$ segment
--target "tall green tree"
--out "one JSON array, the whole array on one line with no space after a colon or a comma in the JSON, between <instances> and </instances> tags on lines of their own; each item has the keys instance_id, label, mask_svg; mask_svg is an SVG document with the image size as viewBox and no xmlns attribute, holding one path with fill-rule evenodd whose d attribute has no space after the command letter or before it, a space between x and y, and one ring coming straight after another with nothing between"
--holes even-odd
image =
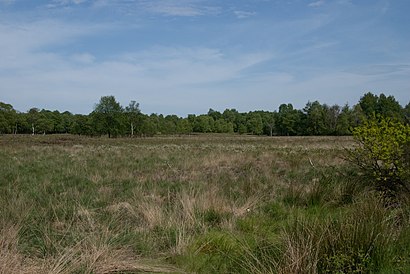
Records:
<instances>
[{"instance_id":1,"label":"tall green tree","mask_svg":"<svg viewBox=\"0 0 410 274\"><path fill-rule=\"evenodd\" d=\"M94 134L92 125L91 116L86 115L76 114L73 118L73 122L69 133L81 135L86 135L90 136Z\"/></svg>"},{"instance_id":2,"label":"tall green tree","mask_svg":"<svg viewBox=\"0 0 410 274\"><path fill-rule=\"evenodd\" d=\"M178 120L176 129L178 134L188 134L192 132L193 130L192 124L189 122L188 118L184 118L186 119L180 119Z\"/></svg>"},{"instance_id":3,"label":"tall green tree","mask_svg":"<svg viewBox=\"0 0 410 274\"><path fill-rule=\"evenodd\" d=\"M24 113L17 112L16 115L16 127L14 132L17 134L18 133L26 133L26 134L31 132L31 128L29 123L28 120L28 114L23 112Z\"/></svg>"},{"instance_id":4,"label":"tall green tree","mask_svg":"<svg viewBox=\"0 0 410 274\"><path fill-rule=\"evenodd\" d=\"M324 111L324 115L325 115L324 119L325 121L326 135L337 135L337 128L339 121L341 113L341 107L338 105L329 106L325 104L323 105Z\"/></svg>"},{"instance_id":5,"label":"tall green tree","mask_svg":"<svg viewBox=\"0 0 410 274\"><path fill-rule=\"evenodd\" d=\"M378 106L378 96L370 92L367 92L361 97L358 104L359 104L361 109L366 117L370 118L375 116Z\"/></svg>"},{"instance_id":6,"label":"tall green tree","mask_svg":"<svg viewBox=\"0 0 410 274\"><path fill-rule=\"evenodd\" d=\"M376 116L380 116L394 118L399 120L403 120L404 118L403 114L403 110L401 106L397 100L392 96L387 96L382 93L378 96L368 92L364 96L360 98L359 104L363 112L367 118L373 118Z\"/></svg>"},{"instance_id":7,"label":"tall green tree","mask_svg":"<svg viewBox=\"0 0 410 274\"><path fill-rule=\"evenodd\" d=\"M344 105L346 106L343 106L340 112L336 126L335 136L336 135L349 135L351 134L350 129L351 126L349 122L350 121L350 117L352 112L348 104Z\"/></svg>"},{"instance_id":8,"label":"tall green tree","mask_svg":"<svg viewBox=\"0 0 410 274\"><path fill-rule=\"evenodd\" d=\"M114 96L103 96L95 107L91 115L93 117L93 121L96 127L96 131L101 134L108 134L108 137L116 136L120 133L121 125L121 114L123 113L123 109L120 104L116 100Z\"/></svg>"},{"instance_id":9,"label":"tall green tree","mask_svg":"<svg viewBox=\"0 0 410 274\"><path fill-rule=\"evenodd\" d=\"M275 112L266 112L264 116L263 117L262 116L265 127L265 134L270 135L268 136L273 136L274 130L275 132L276 123L276 119L277 113Z\"/></svg>"},{"instance_id":10,"label":"tall green tree","mask_svg":"<svg viewBox=\"0 0 410 274\"><path fill-rule=\"evenodd\" d=\"M351 112L350 111L349 124L352 126L350 127L354 127L358 126L363 123L367 119L366 115L362 109L360 103L355 105L354 105Z\"/></svg>"},{"instance_id":11,"label":"tall green tree","mask_svg":"<svg viewBox=\"0 0 410 274\"><path fill-rule=\"evenodd\" d=\"M0 133L11 133L16 132L17 128L16 121L17 123L17 114L12 105L1 102L0 103Z\"/></svg>"},{"instance_id":12,"label":"tall green tree","mask_svg":"<svg viewBox=\"0 0 410 274\"><path fill-rule=\"evenodd\" d=\"M399 120L403 120L403 111L401 106L399 102L392 96L385 96L383 93L379 95L376 113L384 117L389 117L394 118Z\"/></svg>"},{"instance_id":13,"label":"tall green tree","mask_svg":"<svg viewBox=\"0 0 410 274\"><path fill-rule=\"evenodd\" d=\"M220 119L221 117L222 119L222 114L220 112L216 111L211 108L210 108L208 112L208 116L212 117L214 121L216 121Z\"/></svg>"},{"instance_id":14,"label":"tall green tree","mask_svg":"<svg viewBox=\"0 0 410 274\"><path fill-rule=\"evenodd\" d=\"M60 127L63 131L62 132L64 133L69 133L73 125L74 120L73 118L73 114L68 111L64 111L66 112L61 113L62 119L61 118L61 123Z\"/></svg>"},{"instance_id":15,"label":"tall green tree","mask_svg":"<svg viewBox=\"0 0 410 274\"><path fill-rule=\"evenodd\" d=\"M235 109L225 109L223 113L222 114L222 118L228 122L232 123L234 131L237 132L238 132L238 128L239 118L241 116L237 110Z\"/></svg>"},{"instance_id":16,"label":"tall green tree","mask_svg":"<svg viewBox=\"0 0 410 274\"><path fill-rule=\"evenodd\" d=\"M31 127L32 131L32 135L34 135L36 133L36 129L38 121L40 117L40 112L38 108L31 108L28 112L27 120Z\"/></svg>"},{"instance_id":17,"label":"tall green tree","mask_svg":"<svg viewBox=\"0 0 410 274\"><path fill-rule=\"evenodd\" d=\"M214 126L214 131L218 133L233 133L233 124L230 122L228 122L224 119L219 119L215 121Z\"/></svg>"},{"instance_id":18,"label":"tall green tree","mask_svg":"<svg viewBox=\"0 0 410 274\"><path fill-rule=\"evenodd\" d=\"M141 135L144 136L154 136L158 131L158 115L156 114L151 114L150 116L146 115L144 115L142 116Z\"/></svg>"},{"instance_id":19,"label":"tall green tree","mask_svg":"<svg viewBox=\"0 0 410 274\"><path fill-rule=\"evenodd\" d=\"M194 131L196 132L205 133L209 133L214 131L214 121L212 117L207 115L200 115L196 117L194 125Z\"/></svg>"},{"instance_id":20,"label":"tall green tree","mask_svg":"<svg viewBox=\"0 0 410 274\"><path fill-rule=\"evenodd\" d=\"M263 123L262 118L260 114L256 112L249 112L247 116L247 121L246 123L247 127L247 131L252 134L257 135L261 135L263 132Z\"/></svg>"},{"instance_id":21,"label":"tall green tree","mask_svg":"<svg viewBox=\"0 0 410 274\"><path fill-rule=\"evenodd\" d=\"M139 105L140 104L135 101L131 101L127 107L125 109L125 114L127 118L127 120L130 126L131 136L131 137L135 137L134 136L135 127L138 122L139 116L141 113L139 106Z\"/></svg>"},{"instance_id":22,"label":"tall green tree","mask_svg":"<svg viewBox=\"0 0 410 274\"><path fill-rule=\"evenodd\" d=\"M283 104L279 106L279 108L277 125L281 135L296 135L301 134L301 128L300 124L301 120L301 116L304 114L301 111L294 109L292 104Z\"/></svg>"},{"instance_id":23,"label":"tall green tree","mask_svg":"<svg viewBox=\"0 0 410 274\"><path fill-rule=\"evenodd\" d=\"M59 119L52 112L48 110L42 109L39 114L39 116L37 122L37 132L45 134L48 133L55 133L55 125L56 121L54 120Z\"/></svg>"},{"instance_id":24,"label":"tall green tree","mask_svg":"<svg viewBox=\"0 0 410 274\"><path fill-rule=\"evenodd\" d=\"M326 115L327 110L325 106L320 104L317 100L313 102L308 102L304 109L303 109L306 115L305 130L305 132L309 135L325 135L327 131L326 126Z\"/></svg>"}]
</instances>

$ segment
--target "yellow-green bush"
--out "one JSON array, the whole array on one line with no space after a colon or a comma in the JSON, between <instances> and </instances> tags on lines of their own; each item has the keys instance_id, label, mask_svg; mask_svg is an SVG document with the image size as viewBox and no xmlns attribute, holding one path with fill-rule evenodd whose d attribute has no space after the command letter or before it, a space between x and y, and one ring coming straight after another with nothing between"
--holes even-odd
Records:
<instances>
[{"instance_id":1,"label":"yellow-green bush","mask_svg":"<svg viewBox=\"0 0 410 274\"><path fill-rule=\"evenodd\" d=\"M353 129L353 135L358 144L356 148L349 151L349 155L348 159L359 167L366 177L372 181L378 189L393 194L400 192L410 192L409 184L410 172L409 156L410 150L410 126L390 119L381 117L381 118L367 121L362 125Z\"/></svg>"}]
</instances>

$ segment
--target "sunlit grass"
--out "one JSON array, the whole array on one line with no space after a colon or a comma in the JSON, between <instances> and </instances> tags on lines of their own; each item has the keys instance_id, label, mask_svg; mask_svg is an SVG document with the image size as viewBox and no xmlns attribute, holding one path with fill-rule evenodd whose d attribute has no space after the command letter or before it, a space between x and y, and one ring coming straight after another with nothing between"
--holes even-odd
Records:
<instances>
[{"instance_id":1,"label":"sunlit grass","mask_svg":"<svg viewBox=\"0 0 410 274\"><path fill-rule=\"evenodd\" d=\"M68 135L52 136L0 136L0 210L1 247L0 264L2 273L106 273L119 272L136 273L144 271L158 272L237 273L280 273L327 272L360 269L365 271L409 269L410 221L408 206L392 209L384 207L377 198L356 180L355 174L341 157L345 148L353 145L351 138L339 137L262 137L215 135L122 139L86 138Z\"/></svg>"}]
</instances>

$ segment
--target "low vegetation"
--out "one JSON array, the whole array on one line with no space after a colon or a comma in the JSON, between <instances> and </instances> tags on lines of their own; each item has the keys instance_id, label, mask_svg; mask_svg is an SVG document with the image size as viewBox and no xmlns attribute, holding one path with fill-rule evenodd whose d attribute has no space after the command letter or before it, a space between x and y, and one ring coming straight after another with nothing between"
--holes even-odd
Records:
<instances>
[{"instance_id":1,"label":"low vegetation","mask_svg":"<svg viewBox=\"0 0 410 274\"><path fill-rule=\"evenodd\" d=\"M131 138L91 138L68 135L5 135L0 137L0 273L252 273L406 273L410 271L410 201L404 194L399 203L386 203L386 197L372 185L363 181L362 171L345 160L346 150L358 148L358 144L351 137L262 137L231 135L204 135L180 137Z\"/></svg>"},{"instance_id":2,"label":"low vegetation","mask_svg":"<svg viewBox=\"0 0 410 274\"><path fill-rule=\"evenodd\" d=\"M362 177L379 190L391 196L395 196L403 194L407 196L410 192L410 126L388 118L379 117L379 118L366 121L363 125L353 129L353 135L355 139L359 143L359 147L349 151L348 158L351 162L357 165L363 173Z\"/></svg>"}]
</instances>

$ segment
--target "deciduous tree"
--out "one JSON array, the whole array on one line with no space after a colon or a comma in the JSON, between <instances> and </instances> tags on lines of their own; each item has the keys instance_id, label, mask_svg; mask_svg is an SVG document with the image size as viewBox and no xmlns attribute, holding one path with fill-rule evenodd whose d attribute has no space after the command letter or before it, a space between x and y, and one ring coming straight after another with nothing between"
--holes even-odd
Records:
<instances>
[{"instance_id":1,"label":"deciduous tree","mask_svg":"<svg viewBox=\"0 0 410 274\"><path fill-rule=\"evenodd\" d=\"M108 134L108 137L115 136L119 133L121 125L121 115L123 111L122 107L116 100L114 96L103 96L95 107L92 115L94 119L93 120L95 124L97 132L105 134Z\"/></svg>"},{"instance_id":2,"label":"deciduous tree","mask_svg":"<svg viewBox=\"0 0 410 274\"><path fill-rule=\"evenodd\" d=\"M131 137L134 137L134 133L135 127L138 121L138 117L141 113L139 106L139 105L140 104L135 101L131 101L129 105L125 108L125 112L129 126L130 124Z\"/></svg>"}]
</instances>

